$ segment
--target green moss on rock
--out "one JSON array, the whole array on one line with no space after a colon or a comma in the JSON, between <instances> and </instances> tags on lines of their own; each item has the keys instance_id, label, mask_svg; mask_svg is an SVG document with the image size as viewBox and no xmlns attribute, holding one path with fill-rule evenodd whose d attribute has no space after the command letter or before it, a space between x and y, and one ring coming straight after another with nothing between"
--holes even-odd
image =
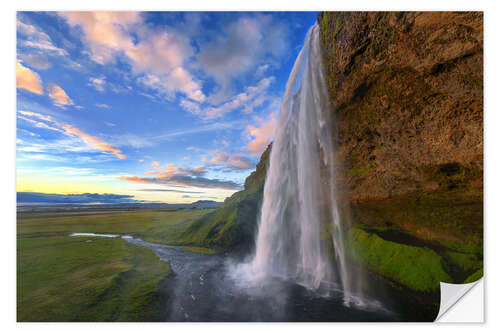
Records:
<instances>
[{"instance_id":1,"label":"green moss on rock","mask_svg":"<svg viewBox=\"0 0 500 333\"><path fill-rule=\"evenodd\" d=\"M447 274L443 267L440 256L430 249L422 247L409 246L393 242L387 241L374 234L369 233L358 228L353 228L348 232L346 241L347 247L347 251L352 260L367 266L371 270L403 285L415 290L426 292L431 292L439 290L439 282L452 282L452 278Z\"/></svg>"},{"instance_id":2,"label":"green moss on rock","mask_svg":"<svg viewBox=\"0 0 500 333\"><path fill-rule=\"evenodd\" d=\"M451 251L446 251L444 257L447 261L460 268L461 270L466 271L476 270L482 266L482 261L478 259L476 255L467 253L463 253Z\"/></svg>"},{"instance_id":3,"label":"green moss on rock","mask_svg":"<svg viewBox=\"0 0 500 333\"><path fill-rule=\"evenodd\" d=\"M480 269L468 277L463 283L470 283L474 282L478 280L482 277L483 277L483 268Z\"/></svg>"}]
</instances>

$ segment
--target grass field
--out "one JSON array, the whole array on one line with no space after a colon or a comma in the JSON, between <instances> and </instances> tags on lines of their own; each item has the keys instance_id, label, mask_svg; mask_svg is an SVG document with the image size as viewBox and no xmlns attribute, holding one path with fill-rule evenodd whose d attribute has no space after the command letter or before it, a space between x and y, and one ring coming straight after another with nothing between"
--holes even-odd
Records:
<instances>
[{"instance_id":1,"label":"grass field","mask_svg":"<svg viewBox=\"0 0 500 333\"><path fill-rule=\"evenodd\" d=\"M113 233L135 235L147 234L153 237L157 228L174 227L179 224L186 225L192 220L211 211L207 209L188 209L184 210L160 210L57 212L19 213L17 223L17 321L148 321L157 319L161 305L165 300L159 290L159 285L171 272L169 264L159 260L151 250L131 244L120 238L78 237L68 237L74 232ZM185 247L185 250L210 252L210 249Z\"/></svg>"},{"instance_id":2,"label":"grass field","mask_svg":"<svg viewBox=\"0 0 500 333\"><path fill-rule=\"evenodd\" d=\"M18 213L17 228L17 232L18 236L26 237L49 236L64 235L75 232L111 233L136 235L147 231L153 236L155 228L167 227L182 223L186 223L209 212L213 211L213 209L188 209L170 210L138 209L136 210L85 211L65 212L34 212Z\"/></svg>"}]
</instances>

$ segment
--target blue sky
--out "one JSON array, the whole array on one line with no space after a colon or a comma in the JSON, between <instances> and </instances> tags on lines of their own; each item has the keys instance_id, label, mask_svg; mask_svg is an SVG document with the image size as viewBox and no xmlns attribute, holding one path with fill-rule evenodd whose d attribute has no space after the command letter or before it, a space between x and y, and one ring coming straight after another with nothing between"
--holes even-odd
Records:
<instances>
[{"instance_id":1,"label":"blue sky","mask_svg":"<svg viewBox=\"0 0 500 333\"><path fill-rule=\"evenodd\" d=\"M316 12L206 12L18 12L17 20L17 190L58 194L105 193L132 196L136 199L174 203L189 202L204 199L220 201L239 189L258 161L260 155L272 139L281 97L290 71L308 30L316 21Z\"/></svg>"}]
</instances>

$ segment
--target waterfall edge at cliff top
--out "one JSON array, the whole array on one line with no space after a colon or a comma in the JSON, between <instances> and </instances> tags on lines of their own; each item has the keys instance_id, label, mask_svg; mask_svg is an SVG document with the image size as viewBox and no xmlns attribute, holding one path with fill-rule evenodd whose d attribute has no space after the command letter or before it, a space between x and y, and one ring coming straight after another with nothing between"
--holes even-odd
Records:
<instances>
[{"instance_id":1,"label":"waterfall edge at cliff top","mask_svg":"<svg viewBox=\"0 0 500 333\"><path fill-rule=\"evenodd\" d=\"M258 229L255 254L249 263L239 265L236 275L246 280L261 283L274 278L289 280L324 295L329 295L331 290L340 290L343 294L344 304L358 303L352 283L355 279L347 268L344 240L344 229L347 221L342 221L339 212L335 187L335 168L333 138L334 125L331 118L323 67L318 25L316 23L308 32L303 46L298 56L288 79L285 93L283 97L264 187L264 195L258 222Z\"/></svg>"}]
</instances>

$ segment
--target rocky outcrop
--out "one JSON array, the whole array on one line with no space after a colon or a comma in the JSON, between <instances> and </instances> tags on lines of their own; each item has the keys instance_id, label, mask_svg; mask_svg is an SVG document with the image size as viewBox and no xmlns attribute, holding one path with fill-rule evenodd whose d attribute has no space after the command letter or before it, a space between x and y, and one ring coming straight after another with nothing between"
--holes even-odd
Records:
<instances>
[{"instance_id":1,"label":"rocky outcrop","mask_svg":"<svg viewBox=\"0 0 500 333\"><path fill-rule=\"evenodd\" d=\"M324 58L324 63L332 110L336 118L338 133L338 160L344 162L338 182L351 205L354 223L394 226L413 232L420 236L446 242L454 242L480 245L482 241L483 147L483 15L479 12L327 12L318 14Z\"/></svg>"},{"instance_id":2,"label":"rocky outcrop","mask_svg":"<svg viewBox=\"0 0 500 333\"><path fill-rule=\"evenodd\" d=\"M439 290L439 281L458 283L471 282L482 276L483 221L483 14L478 12L327 12L318 14L325 71L332 113L336 121L337 161L341 161L337 184L343 194L343 205L353 224L346 236L350 257L371 270L410 289L434 293ZM438 304L438 294L433 302Z\"/></svg>"}]
</instances>

